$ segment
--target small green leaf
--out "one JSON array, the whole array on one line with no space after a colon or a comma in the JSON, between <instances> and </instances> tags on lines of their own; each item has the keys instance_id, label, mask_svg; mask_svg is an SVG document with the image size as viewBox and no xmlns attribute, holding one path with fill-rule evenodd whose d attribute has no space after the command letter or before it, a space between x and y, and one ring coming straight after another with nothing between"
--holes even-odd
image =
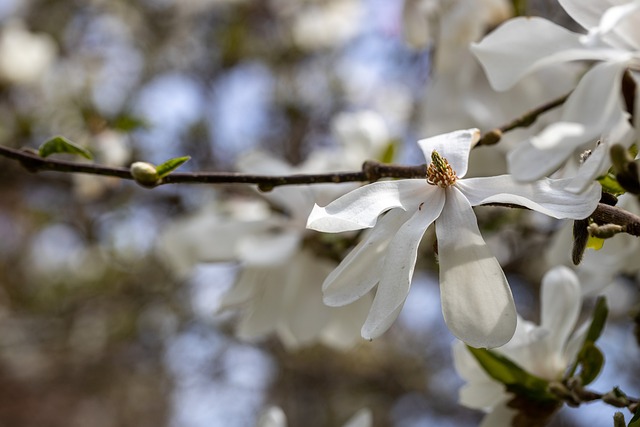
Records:
<instances>
[{"instance_id":1,"label":"small green leaf","mask_svg":"<svg viewBox=\"0 0 640 427\"><path fill-rule=\"evenodd\" d=\"M626 191L618 182L614 174L612 173L607 173L607 174L597 178L597 180L601 185L604 191L613 195L618 196L625 193Z\"/></svg>"},{"instance_id":2,"label":"small green leaf","mask_svg":"<svg viewBox=\"0 0 640 427\"><path fill-rule=\"evenodd\" d=\"M587 385L594 381L600 372L604 363L604 357L602 353L592 342L587 342L582 348L578 357L580 362L581 370L579 374L583 385Z\"/></svg>"},{"instance_id":3,"label":"small green leaf","mask_svg":"<svg viewBox=\"0 0 640 427\"><path fill-rule=\"evenodd\" d=\"M601 296L597 299L591 324L588 331L587 335L585 339L585 345L590 342L591 343L595 343L600 336L604 328L608 314L608 308L605 296Z\"/></svg>"},{"instance_id":4,"label":"small green leaf","mask_svg":"<svg viewBox=\"0 0 640 427\"><path fill-rule=\"evenodd\" d=\"M497 381L506 385L508 390L513 392L519 395L526 396L539 401L556 400L548 391L548 381L529 373L508 358L488 349L480 349L467 346L468 349L489 376Z\"/></svg>"},{"instance_id":5,"label":"small green leaf","mask_svg":"<svg viewBox=\"0 0 640 427\"><path fill-rule=\"evenodd\" d=\"M147 128L148 124L141 118L131 115L124 114L119 116L114 119L112 125L113 129L123 132L127 133L143 128Z\"/></svg>"},{"instance_id":6,"label":"small green leaf","mask_svg":"<svg viewBox=\"0 0 640 427\"><path fill-rule=\"evenodd\" d=\"M628 425L628 427L640 427L640 409L638 410L636 410L635 414L630 421Z\"/></svg>"},{"instance_id":7,"label":"small green leaf","mask_svg":"<svg viewBox=\"0 0 640 427\"><path fill-rule=\"evenodd\" d=\"M56 136L42 144L39 148L39 155L42 157L47 157L50 155L58 153L66 153L80 155L92 161L93 158L90 152L84 148L77 145L62 136Z\"/></svg>"},{"instance_id":8,"label":"small green leaf","mask_svg":"<svg viewBox=\"0 0 640 427\"><path fill-rule=\"evenodd\" d=\"M168 175L190 159L190 156L180 157L171 159L157 166L156 167L156 171L159 177L162 178Z\"/></svg>"},{"instance_id":9,"label":"small green leaf","mask_svg":"<svg viewBox=\"0 0 640 427\"><path fill-rule=\"evenodd\" d=\"M386 146L379 159L381 163L392 163L394 160L397 152L398 144L398 140L391 140Z\"/></svg>"}]
</instances>

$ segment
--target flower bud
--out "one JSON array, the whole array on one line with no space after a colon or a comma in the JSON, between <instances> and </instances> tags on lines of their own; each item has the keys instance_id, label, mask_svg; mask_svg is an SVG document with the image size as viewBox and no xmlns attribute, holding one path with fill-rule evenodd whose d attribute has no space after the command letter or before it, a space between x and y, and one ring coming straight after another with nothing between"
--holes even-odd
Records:
<instances>
[{"instance_id":1,"label":"flower bud","mask_svg":"<svg viewBox=\"0 0 640 427\"><path fill-rule=\"evenodd\" d=\"M156 170L155 166L149 163L145 162L135 162L131 165L130 170L131 174L136 182L140 185L147 188L151 188L157 186L160 182L160 178Z\"/></svg>"}]
</instances>

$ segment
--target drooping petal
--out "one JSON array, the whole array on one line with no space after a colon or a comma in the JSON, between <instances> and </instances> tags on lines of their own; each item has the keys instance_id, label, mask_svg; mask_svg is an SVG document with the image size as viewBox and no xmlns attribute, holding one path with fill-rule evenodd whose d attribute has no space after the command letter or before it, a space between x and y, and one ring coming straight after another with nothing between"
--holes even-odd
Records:
<instances>
[{"instance_id":1,"label":"drooping petal","mask_svg":"<svg viewBox=\"0 0 640 427\"><path fill-rule=\"evenodd\" d=\"M440 269L440 287L443 313L446 324L455 336L474 347L498 347L508 342L514 334L516 327L516 310L508 283L498 262L490 252L479 231L476 218L469 202L457 188L450 186L447 190L447 198L442 213L436 222Z\"/></svg>"},{"instance_id":2,"label":"drooping petal","mask_svg":"<svg viewBox=\"0 0 640 427\"><path fill-rule=\"evenodd\" d=\"M321 283L329 272L335 267L335 263L324 259L320 259L308 250L304 250L291 259L290 271L287 277L287 292L286 305L281 315L281 321L277 329L280 337L287 348L295 349L313 342L319 338L320 333L331 318L331 309L322 303Z\"/></svg>"},{"instance_id":3,"label":"drooping petal","mask_svg":"<svg viewBox=\"0 0 640 427\"><path fill-rule=\"evenodd\" d=\"M325 232L341 232L373 227L381 213L394 208L411 209L417 209L422 197L429 192L440 190L435 187L428 185L423 179L407 179L403 180L378 182L363 186L346 194L324 207L314 206L307 222L307 228ZM430 209L429 205L424 207Z\"/></svg>"},{"instance_id":4,"label":"drooping petal","mask_svg":"<svg viewBox=\"0 0 640 427\"><path fill-rule=\"evenodd\" d=\"M346 351L361 341L361 328L367 316L373 300L373 295L369 293L348 306L340 307L336 307L331 309L332 314L329 322L321 332L320 341L327 346L340 350Z\"/></svg>"},{"instance_id":5,"label":"drooping petal","mask_svg":"<svg viewBox=\"0 0 640 427\"><path fill-rule=\"evenodd\" d=\"M508 203L523 206L555 218L583 219L590 215L596 208L600 198L601 189L597 184L579 195L565 190L566 186L572 179L544 179L530 183L518 183L509 175L502 175L493 177L483 177L458 180L455 185L466 197L472 206L491 203Z\"/></svg>"},{"instance_id":6,"label":"drooping petal","mask_svg":"<svg viewBox=\"0 0 640 427\"><path fill-rule=\"evenodd\" d=\"M256 282L252 299L248 302L247 306L244 310L236 331L237 336L242 339L251 340L272 332L276 329L285 303L283 296L286 290L286 273L284 268L269 268L259 267L244 269L243 274L249 274L250 270L253 270L253 278Z\"/></svg>"},{"instance_id":7,"label":"drooping petal","mask_svg":"<svg viewBox=\"0 0 640 427\"><path fill-rule=\"evenodd\" d=\"M458 177L462 177L467 173L468 161L470 151L480 138L480 131L474 128L472 129L456 131L428 138L418 141L418 143L426 159L427 165L431 164L431 155L434 150L447 160L456 173Z\"/></svg>"},{"instance_id":8,"label":"drooping petal","mask_svg":"<svg viewBox=\"0 0 640 427\"><path fill-rule=\"evenodd\" d=\"M472 44L471 49L481 63L493 88L500 91L508 89L525 76L536 70L549 65L576 60L626 58L627 54L612 48L604 47L585 47L582 41L583 37L545 19L536 17L520 17L508 21L484 38L480 43Z\"/></svg>"},{"instance_id":9,"label":"drooping petal","mask_svg":"<svg viewBox=\"0 0 640 427\"><path fill-rule=\"evenodd\" d=\"M577 322L581 306L581 293L579 281L575 273L567 267L559 266L547 272L542 280L541 303L541 327L549 331L549 338L551 347L556 353L563 354L564 346Z\"/></svg>"},{"instance_id":10,"label":"drooping petal","mask_svg":"<svg viewBox=\"0 0 640 427\"><path fill-rule=\"evenodd\" d=\"M515 180L526 182L530 182L548 175L557 170L575 150L576 146L582 144L586 141L583 137L585 127L576 123L558 122L549 126L539 134L521 143L508 153L507 157L509 170Z\"/></svg>"},{"instance_id":11,"label":"drooping petal","mask_svg":"<svg viewBox=\"0 0 640 427\"><path fill-rule=\"evenodd\" d=\"M341 306L349 304L365 295L379 282L385 254L388 244L401 226L411 215L400 209L395 209L387 212L342 261L326 278L322 287L324 294L324 303L330 306ZM443 194L443 192L433 192L432 194Z\"/></svg>"},{"instance_id":12,"label":"drooping petal","mask_svg":"<svg viewBox=\"0 0 640 427\"><path fill-rule=\"evenodd\" d=\"M479 427L512 427L514 417L517 415L518 411L508 406L508 402L511 397L506 397L503 401L493 407L491 411L483 419Z\"/></svg>"},{"instance_id":13,"label":"drooping petal","mask_svg":"<svg viewBox=\"0 0 640 427\"><path fill-rule=\"evenodd\" d=\"M459 403L469 408L482 409L490 408L505 398L505 387L500 383L490 378L469 351L464 343L457 341L452 348L452 352L455 370L467 383L459 389Z\"/></svg>"},{"instance_id":14,"label":"drooping petal","mask_svg":"<svg viewBox=\"0 0 640 427\"><path fill-rule=\"evenodd\" d=\"M414 214L402 225L389 244L383 266L382 273L373 304L362 330L362 336L367 339L376 338L386 331L397 317L403 305L409 290L416 260L418 247L424 233L427 228L440 214L444 201L444 191L435 191L425 203L422 208L416 209ZM433 204L426 210L427 203Z\"/></svg>"}]
</instances>

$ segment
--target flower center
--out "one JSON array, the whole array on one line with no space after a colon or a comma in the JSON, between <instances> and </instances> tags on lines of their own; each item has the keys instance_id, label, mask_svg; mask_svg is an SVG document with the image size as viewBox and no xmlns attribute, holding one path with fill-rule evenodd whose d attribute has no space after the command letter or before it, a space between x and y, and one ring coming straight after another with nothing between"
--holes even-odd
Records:
<instances>
[{"instance_id":1,"label":"flower center","mask_svg":"<svg viewBox=\"0 0 640 427\"><path fill-rule=\"evenodd\" d=\"M432 185L436 185L442 188L445 188L454 184L458 178L447 160L441 156L438 152L434 150L431 156L432 161L428 167L427 172L427 182Z\"/></svg>"}]
</instances>

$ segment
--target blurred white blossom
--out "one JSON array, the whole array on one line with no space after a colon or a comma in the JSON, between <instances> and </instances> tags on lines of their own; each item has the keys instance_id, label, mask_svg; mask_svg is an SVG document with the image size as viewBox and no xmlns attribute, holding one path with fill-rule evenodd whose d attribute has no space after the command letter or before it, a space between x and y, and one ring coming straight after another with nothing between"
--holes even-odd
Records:
<instances>
[{"instance_id":1,"label":"blurred white blossom","mask_svg":"<svg viewBox=\"0 0 640 427\"><path fill-rule=\"evenodd\" d=\"M0 79L15 84L29 84L38 81L49 68L55 59L57 52L57 47L52 37L47 34L38 34L30 32L26 27L24 23L18 20L13 20L4 24L0 29Z\"/></svg>"}]
</instances>

